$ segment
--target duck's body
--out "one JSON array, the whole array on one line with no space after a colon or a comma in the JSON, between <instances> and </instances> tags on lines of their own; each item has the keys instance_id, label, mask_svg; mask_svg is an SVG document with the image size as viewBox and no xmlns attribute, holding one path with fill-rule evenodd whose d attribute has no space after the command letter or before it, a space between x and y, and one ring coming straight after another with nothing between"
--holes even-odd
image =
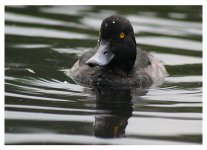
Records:
<instances>
[{"instance_id":1,"label":"duck's body","mask_svg":"<svg viewBox=\"0 0 207 150\"><path fill-rule=\"evenodd\" d=\"M154 85L156 86L161 84L167 74L165 68L160 61L156 59L151 55L140 49L136 47L136 41L135 41L133 29L130 23L126 18L119 16L112 16L105 19L102 24L100 34L100 38L97 47L89 51L85 52L69 71L69 76L75 81L79 83L91 86L99 86L122 87L129 87L134 86L142 88L146 88Z\"/></svg>"}]
</instances>

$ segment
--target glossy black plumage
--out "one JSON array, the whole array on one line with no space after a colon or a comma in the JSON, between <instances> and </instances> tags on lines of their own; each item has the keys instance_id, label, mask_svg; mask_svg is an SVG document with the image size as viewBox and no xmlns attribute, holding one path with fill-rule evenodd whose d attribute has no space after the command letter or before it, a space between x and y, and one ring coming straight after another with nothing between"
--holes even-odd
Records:
<instances>
[{"instance_id":1,"label":"glossy black plumage","mask_svg":"<svg viewBox=\"0 0 207 150\"><path fill-rule=\"evenodd\" d=\"M163 65L156 59L151 55L142 50L136 46L136 43L134 33L132 26L129 21L125 18L121 16L111 16L103 20L101 27L98 41L97 46L89 51L85 52L69 71L69 76L75 81L82 84L92 86L101 86L122 87L137 86L135 87L146 88L154 85L156 86L161 84L167 74L165 69Z\"/></svg>"}]
</instances>

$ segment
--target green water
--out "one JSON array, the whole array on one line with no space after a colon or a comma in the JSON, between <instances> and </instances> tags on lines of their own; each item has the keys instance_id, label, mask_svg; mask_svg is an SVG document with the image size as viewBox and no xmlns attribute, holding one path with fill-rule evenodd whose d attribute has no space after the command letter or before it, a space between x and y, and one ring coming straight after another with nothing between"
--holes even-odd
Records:
<instances>
[{"instance_id":1,"label":"green water","mask_svg":"<svg viewBox=\"0 0 207 150\"><path fill-rule=\"evenodd\" d=\"M139 144L201 144L202 140L202 6L5 6L5 144ZM92 89L78 85L71 80L65 73L85 51L95 46L97 41L101 20L113 14L118 14L127 17L133 25L136 37L137 45L143 49L150 52L164 63L169 74L165 81L160 87L143 91L136 89Z\"/></svg>"}]
</instances>

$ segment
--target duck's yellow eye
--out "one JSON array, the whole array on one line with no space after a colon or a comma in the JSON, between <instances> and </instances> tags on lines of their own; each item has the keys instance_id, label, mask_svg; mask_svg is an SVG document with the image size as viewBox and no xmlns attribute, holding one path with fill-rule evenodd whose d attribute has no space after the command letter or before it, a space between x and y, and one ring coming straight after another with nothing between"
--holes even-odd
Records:
<instances>
[{"instance_id":1,"label":"duck's yellow eye","mask_svg":"<svg viewBox=\"0 0 207 150\"><path fill-rule=\"evenodd\" d=\"M122 40L125 36L125 35L122 31L119 36Z\"/></svg>"}]
</instances>

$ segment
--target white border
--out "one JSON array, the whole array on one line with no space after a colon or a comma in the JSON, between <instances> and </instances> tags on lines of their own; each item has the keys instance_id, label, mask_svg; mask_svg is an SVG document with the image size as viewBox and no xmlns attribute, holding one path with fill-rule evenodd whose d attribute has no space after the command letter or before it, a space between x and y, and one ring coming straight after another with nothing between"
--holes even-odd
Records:
<instances>
[{"instance_id":1,"label":"white border","mask_svg":"<svg viewBox=\"0 0 207 150\"><path fill-rule=\"evenodd\" d=\"M206 0L0 0L0 37L1 41L0 45L1 47L0 62L1 60L0 67L1 68L0 75L0 84L1 82L0 90L1 94L0 103L0 110L1 118L0 131L1 135L0 142L2 150L6 149L11 150L9 149L15 150L42 149L56 150L59 149L63 150L74 149L81 149L79 150L92 149L98 150L107 149L113 149L118 150L122 149L126 150L127 149L152 150L180 150L178 149L185 150L202 150L206 149L206 127L206 115L207 117L206 110L207 106L206 105L206 93L207 85L206 87L207 79L206 75L207 55L207 33L206 29L207 25L207 7ZM67 146L69 145L61 146L5 146L4 143L4 65L4 25L4 5L203 5L203 145L189 145L187 146L183 145L179 146L175 145L162 146L164 145L156 146L152 145L148 146L147 145L129 146L123 146L125 145L117 146Z\"/></svg>"}]
</instances>

